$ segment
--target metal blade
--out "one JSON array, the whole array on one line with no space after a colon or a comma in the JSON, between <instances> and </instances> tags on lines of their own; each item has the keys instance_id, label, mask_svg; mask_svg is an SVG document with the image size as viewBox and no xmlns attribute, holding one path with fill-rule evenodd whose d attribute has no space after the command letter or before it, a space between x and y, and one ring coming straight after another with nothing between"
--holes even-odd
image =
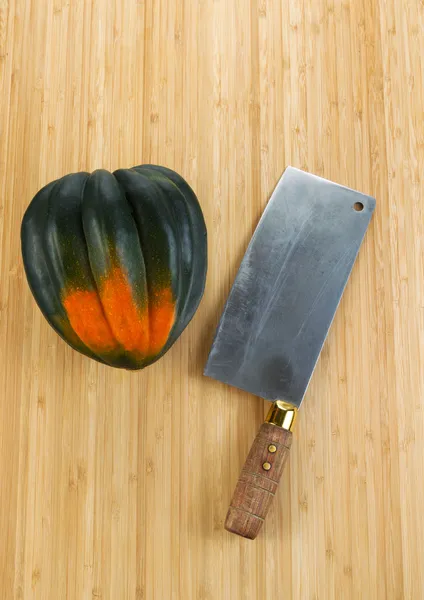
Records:
<instances>
[{"instance_id":1,"label":"metal blade","mask_svg":"<svg viewBox=\"0 0 424 600\"><path fill-rule=\"evenodd\" d=\"M374 198L288 166L279 182L264 212L244 257L220 321L205 370L206 375L270 400L282 399L300 406L321 350L375 207Z\"/></svg>"}]
</instances>

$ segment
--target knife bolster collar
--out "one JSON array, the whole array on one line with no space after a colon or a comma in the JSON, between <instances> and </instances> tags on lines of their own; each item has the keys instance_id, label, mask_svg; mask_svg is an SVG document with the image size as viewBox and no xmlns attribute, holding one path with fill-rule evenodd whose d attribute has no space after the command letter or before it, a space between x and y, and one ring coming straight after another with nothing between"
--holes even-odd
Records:
<instances>
[{"instance_id":1,"label":"knife bolster collar","mask_svg":"<svg viewBox=\"0 0 424 600\"><path fill-rule=\"evenodd\" d=\"M269 411L266 418L266 422L278 426L287 431L292 431L297 415L297 407L291 404L280 400L274 402Z\"/></svg>"}]
</instances>

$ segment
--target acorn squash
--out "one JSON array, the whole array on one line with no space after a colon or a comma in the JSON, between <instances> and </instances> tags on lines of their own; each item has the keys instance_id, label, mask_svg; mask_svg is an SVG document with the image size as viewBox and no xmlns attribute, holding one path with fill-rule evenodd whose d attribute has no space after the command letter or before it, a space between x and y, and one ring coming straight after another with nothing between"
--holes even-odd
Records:
<instances>
[{"instance_id":1,"label":"acorn squash","mask_svg":"<svg viewBox=\"0 0 424 600\"><path fill-rule=\"evenodd\" d=\"M206 228L201 208L193 191L181 176L167 168L151 165L143 165L126 170L85 172L68 175L47 185L35 196L24 215L21 231L22 252L26 276L35 300L52 327L73 349L110 366L129 369L140 369L158 360L175 342L196 312L204 290L207 266Z\"/></svg>"}]
</instances>

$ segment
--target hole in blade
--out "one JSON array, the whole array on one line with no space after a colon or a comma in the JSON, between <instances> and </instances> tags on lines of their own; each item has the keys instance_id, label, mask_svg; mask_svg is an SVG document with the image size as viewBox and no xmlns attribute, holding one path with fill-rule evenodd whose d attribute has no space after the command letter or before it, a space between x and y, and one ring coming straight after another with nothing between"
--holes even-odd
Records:
<instances>
[{"instance_id":1,"label":"hole in blade","mask_svg":"<svg viewBox=\"0 0 424 600\"><path fill-rule=\"evenodd\" d=\"M353 207L355 211L360 212L364 209L364 204L361 202L356 202L353 206Z\"/></svg>"}]
</instances>

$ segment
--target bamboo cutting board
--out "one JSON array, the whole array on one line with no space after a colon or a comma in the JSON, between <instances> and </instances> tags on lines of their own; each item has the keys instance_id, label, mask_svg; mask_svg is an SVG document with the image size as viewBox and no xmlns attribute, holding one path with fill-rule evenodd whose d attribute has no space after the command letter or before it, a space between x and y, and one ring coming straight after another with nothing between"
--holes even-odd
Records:
<instances>
[{"instance_id":1,"label":"bamboo cutting board","mask_svg":"<svg viewBox=\"0 0 424 600\"><path fill-rule=\"evenodd\" d=\"M266 598L392 600L424 598L424 523L422 515L424 485L424 2L413 0L0 0L0 597L6 599L262 600ZM197 315L180 340L160 362L140 373L111 370L75 353L46 325L29 292L20 258L19 229L23 212L35 192L49 181L72 171L127 167L146 162L160 163L181 172L197 193L208 225L210 261L206 293ZM216 324L245 248L278 178L288 163L377 197L377 209L299 417L290 463L263 533L254 543L224 532L223 521L240 468L266 407L251 396L201 376Z\"/></svg>"}]
</instances>

